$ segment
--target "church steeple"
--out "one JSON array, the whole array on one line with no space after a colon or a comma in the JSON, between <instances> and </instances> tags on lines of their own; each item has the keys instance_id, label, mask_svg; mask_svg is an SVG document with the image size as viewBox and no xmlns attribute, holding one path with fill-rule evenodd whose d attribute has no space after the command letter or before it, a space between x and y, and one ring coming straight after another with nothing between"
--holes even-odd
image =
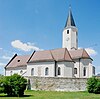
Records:
<instances>
[{"instance_id":1,"label":"church steeple","mask_svg":"<svg viewBox=\"0 0 100 99\"><path fill-rule=\"evenodd\" d=\"M69 50L74 50L72 49L77 50L78 48L78 31L75 24L72 13L71 8L70 6L69 9L67 20L63 31L63 40L62 38L63 42L62 40L62 46L63 48L67 48Z\"/></svg>"},{"instance_id":2,"label":"church steeple","mask_svg":"<svg viewBox=\"0 0 100 99\"><path fill-rule=\"evenodd\" d=\"M71 5L69 8L69 11L67 19L65 26L65 28L71 26L75 26L75 24L72 13L71 9Z\"/></svg>"}]
</instances>

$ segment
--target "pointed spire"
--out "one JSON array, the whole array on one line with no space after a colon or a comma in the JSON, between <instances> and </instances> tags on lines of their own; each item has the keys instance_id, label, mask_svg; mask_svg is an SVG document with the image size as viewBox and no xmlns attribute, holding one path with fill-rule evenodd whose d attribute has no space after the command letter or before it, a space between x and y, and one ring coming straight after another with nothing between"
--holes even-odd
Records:
<instances>
[{"instance_id":1,"label":"pointed spire","mask_svg":"<svg viewBox=\"0 0 100 99\"><path fill-rule=\"evenodd\" d=\"M71 8L71 4L69 7L69 11L67 19L65 26L66 27L71 26L75 26L75 23L73 18Z\"/></svg>"}]
</instances>

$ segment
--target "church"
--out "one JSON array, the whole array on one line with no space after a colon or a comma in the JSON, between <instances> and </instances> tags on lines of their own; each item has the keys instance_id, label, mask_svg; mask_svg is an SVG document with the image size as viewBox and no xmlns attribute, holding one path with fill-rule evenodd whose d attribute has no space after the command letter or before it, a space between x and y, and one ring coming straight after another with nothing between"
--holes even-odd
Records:
<instances>
[{"instance_id":1,"label":"church","mask_svg":"<svg viewBox=\"0 0 100 99\"><path fill-rule=\"evenodd\" d=\"M49 50L38 51L34 51L31 55L25 55L23 56L15 54L5 67L5 76L9 76L14 74L16 73L20 75L30 77L34 76L39 77L60 77L77 78L87 78L91 77L95 75L95 68L92 64L93 59L90 57L84 48L83 49L79 49L78 46L78 30L75 24L71 9L70 7L68 14L67 20L65 26L63 30L62 37L62 48Z\"/></svg>"}]
</instances>

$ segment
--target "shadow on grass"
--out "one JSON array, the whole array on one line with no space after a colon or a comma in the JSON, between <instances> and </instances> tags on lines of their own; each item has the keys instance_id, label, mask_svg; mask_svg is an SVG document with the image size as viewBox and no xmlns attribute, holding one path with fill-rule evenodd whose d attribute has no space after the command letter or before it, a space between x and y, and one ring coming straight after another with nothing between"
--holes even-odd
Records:
<instances>
[{"instance_id":1,"label":"shadow on grass","mask_svg":"<svg viewBox=\"0 0 100 99\"><path fill-rule=\"evenodd\" d=\"M12 96L4 95L0 95L0 97L19 97L17 96ZM31 97L33 95L24 95L22 96L18 96L21 97Z\"/></svg>"}]
</instances>

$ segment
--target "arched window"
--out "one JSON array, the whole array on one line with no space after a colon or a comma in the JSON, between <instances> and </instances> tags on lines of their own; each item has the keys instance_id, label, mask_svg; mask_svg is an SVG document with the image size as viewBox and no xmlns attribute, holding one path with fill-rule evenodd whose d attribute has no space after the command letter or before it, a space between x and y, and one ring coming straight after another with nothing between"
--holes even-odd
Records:
<instances>
[{"instance_id":1,"label":"arched window","mask_svg":"<svg viewBox=\"0 0 100 99\"><path fill-rule=\"evenodd\" d=\"M32 68L31 71L31 76L35 75L34 74L34 68Z\"/></svg>"},{"instance_id":2,"label":"arched window","mask_svg":"<svg viewBox=\"0 0 100 99\"><path fill-rule=\"evenodd\" d=\"M74 68L74 74L77 74L77 68Z\"/></svg>"},{"instance_id":3,"label":"arched window","mask_svg":"<svg viewBox=\"0 0 100 99\"><path fill-rule=\"evenodd\" d=\"M62 68L58 67L58 75L61 75L61 69Z\"/></svg>"},{"instance_id":4,"label":"arched window","mask_svg":"<svg viewBox=\"0 0 100 99\"><path fill-rule=\"evenodd\" d=\"M47 66L45 69L45 75L48 75L49 73L49 68Z\"/></svg>"},{"instance_id":5,"label":"arched window","mask_svg":"<svg viewBox=\"0 0 100 99\"><path fill-rule=\"evenodd\" d=\"M14 72L10 71L10 75L12 75L12 73Z\"/></svg>"},{"instance_id":6,"label":"arched window","mask_svg":"<svg viewBox=\"0 0 100 99\"><path fill-rule=\"evenodd\" d=\"M21 74L24 72L21 70L20 73Z\"/></svg>"},{"instance_id":7,"label":"arched window","mask_svg":"<svg viewBox=\"0 0 100 99\"><path fill-rule=\"evenodd\" d=\"M86 67L84 67L83 70L83 76L86 76Z\"/></svg>"}]
</instances>

